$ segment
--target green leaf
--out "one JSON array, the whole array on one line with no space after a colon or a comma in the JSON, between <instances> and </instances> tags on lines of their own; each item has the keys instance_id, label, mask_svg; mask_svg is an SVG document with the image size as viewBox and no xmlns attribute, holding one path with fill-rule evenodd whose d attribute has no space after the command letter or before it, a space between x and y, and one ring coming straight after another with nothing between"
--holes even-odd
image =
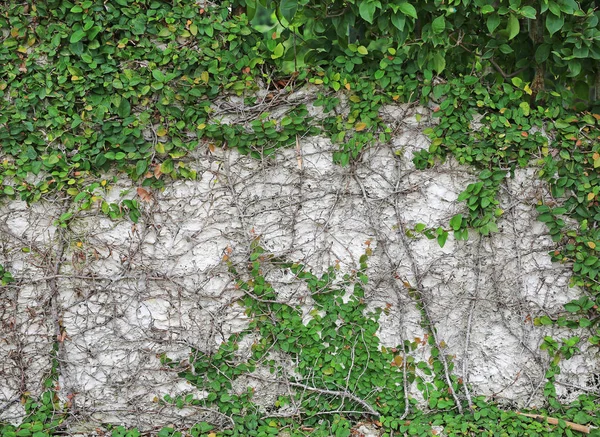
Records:
<instances>
[{"instance_id":1,"label":"green leaf","mask_svg":"<svg viewBox=\"0 0 600 437\"><path fill-rule=\"evenodd\" d=\"M445 29L446 25L444 16L440 16L436 18L435 18L432 23L432 28L433 32L437 34L442 33Z\"/></svg>"},{"instance_id":2,"label":"green leaf","mask_svg":"<svg viewBox=\"0 0 600 437\"><path fill-rule=\"evenodd\" d=\"M447 240L448 236L448 232L444 231L437 237L437 241L440 247L443 248Z\"/></svg>"},{"instance_id":3,"label":"green leaf","mask_svg":"<svg viewBox=\"0 0 600 437\"><path fill-rule=\"evenodd\" d=\"M520 30L520 26L518 18L513 14L511 14L509 18L507 29L509 35L508 39L510 40L517 36Z\"/></svg>"},{"instance_id":4,"label":"green leaf","mask_svg":"<svg viewBox=\"0 0 600 437\"><path fill-rule=\"evenodd\" d=\"M485 15L486 14L488 14L494 12L494 7L490 5L484 5L481 9L481 13Z\"/></svg>"},{"instance_id":5,"label":"green leaf","mask_svg":"<svg viewBox=\"0 0 600 437\"><path fill-rule=\"evenodd\" d=\"M579 305L572 303L568 303L564 305L565 310L572 313L578 312L581 309Z\"/></svg>"},{"instance_id":6,"label":"green leaf","mask_svg":"<svg viewBox=\"0 0 600 437\"><path fill-rule=\"evenodd\" d=\"M493 33L495 29L499 26L501 20L499 15L495 13L495 14L489 16L486 22L487 27L490 33Z\"/></svg>"},{"instance_id":7,"label":"green leaf","mask_svg":"<svg viewBox=\"0 0 600 437\"><path fill-rule=\"evenodd\" d=\"M372 24L373 24L373 21L374 15L376 8L376 3L373 1L367 1L363 0L360 5L359 8L359 13L362 18L366 21Z\"/></svg>"},{"instance_id":8,"label":"green leaf","mask_svg":"<svg viewBox=\"0 0 600 437\"><path fill-rule=\"evenodd\" d=\"M551 45L549 44L541 44L536 50L535 55L535 59L538 64L545 62L548 58L551 51Z\"/></svg>"},{"instance_id":9,"label":"green leaf","mask_svg":"<svg viewBox=\"0 0 600 437\"><path fill-rule=\"evenodd\" d=\"M78 30L73 33L70 38L70 43L76 43L82 39L86 36L86 32L82 30Z\"/></svg>"},{"instance_id":10,"label":"green leaf","mask_svg":"<svg viewBox=\"0 0 600 437\"><path fill-rule=\"evenodd\" d=\"M282 17L286 19L288 22L292 22L293 18L296 13L298 8L298 4L297 0L282 0L279 6L279 10Z\"/></svg>"},{"instance_id":11,"label":"green leaf","mask_svg":"<svg viewBox=\"0 0 600 437\"><path fill-rule=\"evenodd\" d=\"M282 57L284 53L284 47L282 43L279 43L275 48L273 51L273 53L271 56L272 59L276 59Z\"/></svg>"},{"instance_id":12,"label":"green leaf","mask_svg":"<svg viewBox=\"0 0 600 437\"><path fill-rule=\"evenodd\" d=\"M462 223L462 218L463 220L462 214L456 214L450 221L450 225L454 231L458 231L461 227Z\"/></svg>"},{"instance_id":13,"label":"green leaf","mask_svg":"<svg viewBox=\"0 0 600 437\"><path fill-rule=\"evenodd\" d=\"M445 69L446 63L444 54L440 53L441 52L436 52L433 57L433 69L439 74Z\"/></svg>"},{"instance_id":14,"label":"green leaf","mask_svg":"<svg viewBox=\"0 0 600 437\"><path fill-rule=\"evenodd\" d=\"M357 51L359 54L366 55L368 54L368 52L367 48L361 45L357 49Z\"/></svg>"},{"instance_id":15,"label":"green leaf","mask_svg":"<svg viewBox=\"0 0 600 437\"><path fill-rule=\"evenodd\" d=\"M117 109L117 113L121 118L125 118L129 116L131 113L131 106L127 98L122 98L122 99Z\"/></svg>"},{"instance_id":16,"label":"green leaf","mask_svg":"<svg viewBox=\"0 0 600 437\"><path fill-rule=\"evenodd\" d=\"M556 17L560 17L561 15L561 11L560 7L556 2L550 1L548 4L548 8L550 9L551 13L555 15Z\"/></svg>"},{"instance_id":17,"label":"green leaf","mask_svg":"<svg viewBox=\"0 0 600 437\"><path fill-rule=\"evenodd\" d=\"M553 14L547 14L546 17L546 27L548 31L551 36L562 28L564 24L564 17L558 17Z\"/></svg>"},{"instance_id":18,"label":"green leaf","mask_svg":"<svg viewBox=\"0 0 600 437\"><path fill-rule=\"evenodd\" d=\"M148 166L147 161L143 160L139 160L136 165L136 175L139 176L143 175L146 171Z\"/></svg>"},{"instance_id":19,"label":"green leaf","mask_svg":"<svg viewBox=\"0 0 600 437\"><path fill-rule=\"evenodd\" d=\"M152 75L156 81L160 82L164 82L166 77L162 72L161 70L155 69L153 70L152 71Z\"/></svg>"},{"instance_id":20,"label":"green leaf","mask_svg":"<svg viewBox=\"0 0 600 437\"><path fill-rule=\"evenodd\" d=\"M524 6L520 11L522 16L529 19L536 19L536 9L530 6Z\"/></svg>"},{"instance_id":21,"label":"green leaf","mask_svg":"<svg viewBox=\"0 0 600 437\"><path fill-rule=\"evenodd\" d=\"M410 3L406 2L401 2L398 8L402 13L415 19L417 19L417 13L415 8Z\"/></svg>"},{"instance_id":22,"label":"green leaf","mask_svg":"<svg viewBox=\"0 0 600 437\"><path fill-rule=\"evenodd\" d=\"M404 31L405 21L405 15L394 13L393 13L391 17L392 24L400 31Z\"/></svg>"}]
</instances>

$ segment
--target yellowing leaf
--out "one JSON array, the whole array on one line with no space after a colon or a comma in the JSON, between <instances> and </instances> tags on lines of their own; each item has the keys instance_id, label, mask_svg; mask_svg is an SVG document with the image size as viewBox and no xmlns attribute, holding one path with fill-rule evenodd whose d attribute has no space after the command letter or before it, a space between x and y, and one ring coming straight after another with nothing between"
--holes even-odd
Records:
<instances>
[{"instance_id":1,"label":"yellowing leaf","mask_svg":"<svg viewBox=\"0 0 600 437\"><path fill-rule=\"evenodd\" d=\"M590 242L587 243L588 247L592 248L590 249L594 249L596 248L596 244L595 243L590 241Z\"/></svg>"},{"instance_id":2,"label":"yellowing leaf","mask_svg":"<svg viewBox=\"0 0 600 437\"><path fill-rule=\"evenodd\" d=\"M355 103L357 103L361 101L360 97L356 95L353 95L349 97L349 100Z\"/></svg>"},{"instance_id":3,"label":"yellowing leaf","mask_svg":"<svg viewBox=\"0 0 600 437\"><path fill-rule=\"evenodd\" d=\"M197 129L200 130L202 130L206 128L206 124L204 123L200 123L202 124L197 125Z\"/></svg>"},{"instance_id":4,"label":"yellowing leaf","mask_svg":"<svg viewBox=\"0 0 600 437\"><path fill-rule=\"evenodd\" d=\"M198 26L195 24L191 24L189 28L190 33L194 36L196 36L198 32Z\"/></svg>"},{"instance_id":5,"label":"yellowing leaf","mask_svg":"<svg viewBox=\"0 0 600 437\"><path fill-rule=\"evenodd\" d=\"M162 137L166 135L168 131L167 130L165 127L161 126L156 132L156 133L158 137Z\"/></svg>"},{"instance_id":6,"label":"yellowing leaf","mask_svg":"<svg viewBox=\"0 0 600 437\"><path fill-rule=\"evenodd\" d=\"M352 89L351 88L351 87L350 83L347 83L343 86L348 90Z\"/></svg>"},{"instance_id":7,"label":"yellowing leaf","mask_svg":"<svg viewBox=\"0 0 600 437\"><path fill-rule=\"evenodd\" d=\"M201 74L201 78L203 82L208 83L209 79L209 75L208 71L203 71Z\"/></svg>"},{"instance_id":8,"label":"yellowing leaf","mask_svg":"<svg viewBox=\"0 0 600 437\"><path fill-rule=\"evenodd\" d=\"M533 92L529 85L530 84L526 84L524 88L524 90L528 95L532 95L532 91Z\"/></svg>"},{"instance_id":9,"label":"yellowing leaf","mask_svg":"<svg viewBox=\"0 0 600 437\"><path fill-rule=\"evenodd\" d=\"M395 356L393 361L395 365L399 367L402 366L403 362L403 357L398 355L399 356Z\"/></svg>"},{"instance_id":10,"label":"yellowing leaf","mask_svg":"<svg viewBox=\"0 0 600 437\"><path fill-rule=\"evenodd\" d=\"M595 194L591 192L589 193L588 193L587 197L588 201L592 201L594 199L595 195Z\"/></svg>"},{"instance_id":11,"label":"yellowing leaf","mask_svg":"<svg viewBox=\"0 0 600 437\"><path fill-rule=\"evenodd\" d=\"M363 131L367 126L368 125L364 122L360 122L355 125L355 130L359 132L359 131Z\"/></svg>"}]
</instances>

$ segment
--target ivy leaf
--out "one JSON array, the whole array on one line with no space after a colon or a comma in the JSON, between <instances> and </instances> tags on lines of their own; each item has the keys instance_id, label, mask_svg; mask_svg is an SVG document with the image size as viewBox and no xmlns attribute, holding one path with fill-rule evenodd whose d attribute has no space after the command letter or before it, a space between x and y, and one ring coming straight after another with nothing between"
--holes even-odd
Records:
<instances>
[{"instance_id":1,"label":"ivy leaf","mask_svg":"<svg viewBox=\"0 0 600 437\"><path fill-rule=\"evenodd\" d=\"M433 57L433 69L439 74L445 69L446 63L444 54L439 52L436 52Z\"/></svg>"},{"instance_id":2,"label":"ivy leaf","mask_svg":"<svg viewBox=\"0 0 600 437\"><path fill-rule=\"evenodd\" d=\"M368 125L364 122L358 122L355 126L355 130L358 132L363 131L367 126Z\"/></svg>"},{"instance_id":3,"label":"ivy leaf","mask_svg":"<svg viewBox=\"0 0 600 437\"><path fill-rule=\"evenodd\" d=\"M143 160L139 160L136 165L136 172L137 176L141 176L142 175L146 172L147 168L147 161Z\"/></svg>"},{"instance_id":4,"label":"ivy leaf","mask_svg":"<svg viewBox=\"0 0 600 437\"><path fill-rule=\"evenodd\" d=\"M432 23L432 29L434 33L438 34L443 32L445 28L445 20L444 16L440 16L436 18L435 18Z\"/></svg>"},{"instance_id":5,"label":"ivy leaf","mask_svg":"<svg viewBox=\"0 0 600 437\"><path fill-rule=\"evenodd\" d=\"M400 14L394 13L391 17L392 24L400 31L404 31L405 21L405 16Z\"/></svg>"},{"instance_id":6,"label":"ivy leaf","mask_svg":"<svg viewBox=\"0 0 600 437\"><path fill-rule=\"evenodd\" d=\"M417 19L417 13L415 8L411 4L407 2L404 2L399 5L399 10L406 15L407 15L415 19Z\"/></svg>"},{"instance_id":7,"label":"ivy leaf","mask_svg":"<svg viewBox=\"0 0 600 437\"><path fill-rule=\"evenodd\" d=\"M538 64L545 62L548 58L551 51L551 45L549 44L541 44L536 50L535 55L535 59Z\"/></svg>"},{"instance_id":8,"label":"ivy leaf","mask_svg":"<svg viewBox=\"0 0 600 437\"><path fill-rule=\"evenodd\" d=\"M284 47L282 43L279 43L275 48L273 51L273 53L271 56L272 59L276 59L282 57L284 53Z\"/></svg>"},{"instance_id":9,"label":"ivy leaf","mask_svg":"<svg viewBox=\"0 0 600 437\"><path fill-rule=\"evenodd\" d=\"M362 1L359 7L359 13L362 18L366 21L372 24L373 22L374 15L376 8L376 3L371 1Z\"/></svg>"},{"instance_id":10,"label":"ivy leaf","mask_svg":"<svg viewBox=\"0 0 600 437\"><path fill-rule=\"evenodd\" d=\"M447 240L448 236L448 232L444 231L437 237L437 241L440 247L443 248Z\"/></svg>"},{"instance_id":11,"label":"ivy leaf","mask_svg":"<svg viewBox=\"0 0 600 437\"><path fill-rule=\"evenodd\" d=\"M510 40L517 36L520 30L520 26L518 18L514 15L512 13L509 18L508 24L507 28L509 35L508 39Z\"/></svg>"},{"instance_id":12,"label":"ivy leaf","mask_svg":"<svg viewBox=\"0 0 600 437\"><path fill-rule=\"evenodd\" d=\"M287 20L288 22L292 22L293 18L296 13L298 8L298 4L297 0L281 0L280 4L279 9L281 16Z\"/></svg>"},{"instance_id":13,"label":"ivy leaf","mask_svg":"<svg viewBox=\"0 0 600 437\"><path fill-rule=\"evenodd\" d=\"M529 19L536 19L536 9L531 6L524 6L520 11L522 16Z\"/></svg>"},{"instance_id":14,"label":"ivy leaf","mask_svg":"<svg viewBox=\"0 0 600 437\"><path fill-rule=\"evenodd\" d=\"M156 81L163 82L165 81L165 75L160 70L156 69L155 69L153 70L152 71L152 75Z\"/></svg>"},{"instance_id":15,"label":"ivy leaf","mask_svg":"<svg viewBox=\"0 0 600 437\"><path fill-rule=\"evenodd\" d=\"M547 14L546 19L546 27L550 35L551 36L563 27L564 23L564 17L562 16L558 17L553 14Z\"/></svg>"},{"instance_id":16,"label":"ivy leaf","mask_svg":"<svg viewBox=\"0 0 600 437\"><path fill-rule=\"evenodd\" d=\"M70 39L70 43L76 43L78 42L86 36L86 32L82 30L77 30L71 35Z\"/></svg>"},{"instance_id":17,"label":"ivy leaf","mask_svg":"<svg viewBox=\"0 0 600 437\"><path fill-rule=\"evenodd\" d=\"M127 98L123 98L120 103L117 109L117 113L121 118L125 118L129 116L131 113L131 106Z\"/></svg>"},{"instance_id":18,"label":"ivy leaf","mask_svg":"<svg viewBox=\"0 0 600 437\"><path fill-rule=\"evenodd\" d=\"M450 221L450 225L454 231L458 231L461 227L462 223L462 214L456 214Z\"/></svg>"},{"instance_id":19,"label":"ivy leaf","mask_svg":"<svg viewBox=\"0 0 600 437\"><path fill-rule=\"evenodd\" d=\"M487 27L490 33L493 33L495 29L499 26L500 22L500 17L498 14L494 14L489 16L486 22Z\"/></svg>"}]
</instances>

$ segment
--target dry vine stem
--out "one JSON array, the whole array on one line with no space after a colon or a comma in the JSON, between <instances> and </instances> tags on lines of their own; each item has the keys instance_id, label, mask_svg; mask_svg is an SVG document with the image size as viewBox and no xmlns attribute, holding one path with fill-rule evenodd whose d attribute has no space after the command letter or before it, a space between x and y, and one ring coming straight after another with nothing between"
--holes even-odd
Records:
<instances>
[{"instance_id":1,"label":"dry vine stem","mask_svg":"<svg viewBox=\"0 0 600 437\"><path fill-rule=\"evenodd\" d=\"M426 321L429 325L431 334L434 340L436 346L440 352L439 357L444 369L444 375L449 389L457 407L459 413L463 415L463 409L459 398L453 387L448 364L442 348L428 309L426 303L423 298L423 290L420 273L406 237L406 231L397 203L394 208L396 212L400 238L408 256L415 281L416 298L418 299L422 307ZM397 184L396 190L400 189Z\"/></svg>"},{"instance_id":2,"label":"dry vine stem","mask_svg":"<svg viewBox=\"0 0 600 437\"><path fill-rule=\"evenodd\" d=\"M559 425L559 419L554 418L540 415L517 412L517 414L531 418L540 420L544 420L549 423L555 425ZM585 434L590 434L593 427L589 426L582 425L567 421L564 421L567 427L573 430L578 431Z\"/></svg>"}]
</instances>

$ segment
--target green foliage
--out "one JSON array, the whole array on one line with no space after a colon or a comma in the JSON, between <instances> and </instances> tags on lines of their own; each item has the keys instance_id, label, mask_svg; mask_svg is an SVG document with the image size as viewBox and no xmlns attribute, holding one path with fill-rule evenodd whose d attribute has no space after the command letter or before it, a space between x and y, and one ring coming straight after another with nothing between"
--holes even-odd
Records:
<instances>
[{"instance_id":1,"label":"green foliage","mask_svg":"<svg viewBox=\"0 0 600 437\"><path fill-rule=\"evenodd\" d=\"M52 365L49 374L44 381L44 391L38 399L34 398L28 393L22 393L21 402L25 411L25 416L22 422L17 426L0 421L0 437L25 437L29 436L36 437L44 437L55 435L60 432L59 428L66 418L66 413L61 407L61 403L58 397L57 389L58 381L58 368L59 364L57 359L58 343L54 342L51 354Z\"/></svg>"},{"instance_id":2,"label":"green foliage","mask_svg":"<svg viewBox=\"0 0 600 437\"><path fill-rule=\"evenodd\" d=\"M294 363L297 375L292 382L313 385L307 390L297 389L294 399L282 395L275 406L296 405L303 418L303 425L324 430L342 419L335 412L342 411L356 411L347 416L358 416L366 407L341 394L346 392L373 405L379 413L400 416L405 408L403 386L403 367L411 373L406 376L410 382L417 380L425 389L440 393L439 398L446 398L443 384L440 379L437 387L414 373L416 365L429 375L433 374L427 362L416 363L409 355L405 366L400 365L405 354L421 345L408 342L404 345L389 350L381 347L376 334L380 310L365 315L364 286L368 281L366 270L367 255L362 256L359 270L338 280L335 267L329 268L325 274L318 276L310 272L302 265L278 259L267 253L259 245L254 245L249 261L247 275L240 273L229 262L231 274L236 278L237 287L244 293L243 303L250 321L247 331L234 335L212 355L193 349L189 361L193 369L178 374L209 395L203 400L194 400L192 396L174 399L166 396L165 401L181 406L187 404L217 407L219 411L234 418L235 423L234 434L260 435L261 424L266 423L260 410L253 402L253 389L241 394L232 394L232 383L242 375L251 374L259 367L268 368L275 379L289 377L279 354L283 354ZM310 314L303 315L301 304L292 305L278 300L277 293L264 275L271 268L287 271L307 286L314 304ZM246 362L235 358L241 340L248 335L253 335L252 354ZM164 363L176 368L180 365L163 356ZM450 408L451 402L447 404L440 403L439 408ZM326 396L323 390L339 394ZM327 423L322 422L329 415Z\"/></svg>"},{"instance_id":3,"label":"green foliage","mask_svg":"<svg viewBox=\"0 0 600 437\"><path fill-rule=\"evenodd\" d=\"M15 281L10 271L7 271L4 266L0 264L0 284L3 285L7 285Z\"/></svg>"},{"instance_id":4,"label":"green foliage","mask_svg":"<svg viewBox=\"0 0 600 437\"><path fill-rule=\"evenodd\" d=\"M281 67L295 72L304 65L321 65L334 59L345 65L347 71L368 71L392 49L403 57L404 71L429 71L451 75L469 74L473 69L484 72L492 81L515 77L534 83L536 92L548 87L559 92L569 88L577 89L578 98L584 103L595 100L599 90L600 31L598 27L599 13L594 1L560 1L504 0L493 2L489 0L433 0L394 1L354 0L333 0L325 2L313 0L237 0L236 4L244 6L255 29L263 33L262 43L275 54L271 57L282 60ZM524 58L521 53L536 53Z\"/></svg>"},{"instance_id":5,"label":"green foliage","mask_svg":"<svg viewBox=\"0 0 600 437\"><path fill-rule=\"evenodd\" d=\"M70 195L73 206L54 222L65 229L81 210L96 208L115 220L126 216L135 223L142 217L141 204L130 197L113 204L103 200L111 185L105 174L113 169L127 174L139 184L138 197L149 195L141 187L161 189L166 178L196 179L196 172L185 164L188 154L199 147L230 147L258 159L267 159L280 148L294 146L298 137L326 133L338 147L332 160L345 167L361 159L368 146L389 141L391 131L379 118L380 105L399 102L433 104L438 124L426 130L432 145L413 157L417 168L427 168L450 157L476 168L478 178L458 196L466 207L445 226L418 224L406 234L434 239L443 247L451 232L456 240L467 240L471 228L484 235L498 231L497 222L503 213L497 196L504 180L520 168L536 165L541 178L549 183L554 200L539 199L537 210L557 245L551 260L574 266L571 284L582 288L587 294L564 305L564 313L535 318L536 325L557 325L565 333L559 341L547 336L542 346L552 358L544 391L554 414L577 423L597 422L597 403L584 396L569 408L558 403L554 381L561 361L577 353L582 342L600 346L598 308L600 304L599 203L600 132L597 97L600 92L600 14L593 1L515 0L388 1L240 0L205 9L191 2L150 0L74 2L51 0L44 2L4 2L0 7L0 28L6 29L0 49L0 197L33 202L57 193ZM283 379L285 369L272 357L275 352L297 363L295 384L310 381L318 391L297 390L295 397L281 396L275 408L298 405L303 426L314 427L314 435L347 436L359 414L339 411L364 411L364 405L338 394L346 390L375 408L385 431L427 436L435 425L444 426L445 435L563 435L565 430L510 413L477 399L471 412L459 417L442 373L439 348L432 344L429 361L416 361L410 354L433 340L411 341L392 349L381 348L375 335L381 310L365 314L366 254L356 272L338 279L335 267L318 277L299 264L277 259L254 244L246 273L230 269L244 295L243 304L252 322L248 330L233 336L211 355L193 349L189 360L193 368L179 374L209 395L204 399L166 396L162 402L210 407L234 418L234 427L218 435L274 435L285 427L293 435L306 435L292 418L269 419L253 401L254 392L232 393L232 382L262 366ZM27 419L17 427L0 423L0 435L53 435L65 417L54 391L58 368L54 346L52 371L40 400L24 396ZM317 102L327 116L319 125L300 104L275 120L255 92L264 85L272 97L306 83L319 87ZM300 306L280 302L264 271L270 268L287 270L307 286L316 305L307 322ZM246 125L220 123L215 113L214 100L241 96L249 114ZM415 409L411 398L408 420L398 420L405 413L404 379L421 391L431 411L426 414ZM256 336L250 359L240 361L235 354L241 339L250 335ZM200 423L188 431L193 437L217 432L212 424ZM136 437L140 432L116 426L112 435ZM2 286L14 281L11 274L0 266ZM158 435L179 436L183 432L165 427ZM417 291L410 290L416 306L424 313ZM336 111L342 102L348 102L349 112ZM461 383L454 377L451 388L459 392ZM165 365L181 368L164 356Z\"/></svg>"}]
</instances>

